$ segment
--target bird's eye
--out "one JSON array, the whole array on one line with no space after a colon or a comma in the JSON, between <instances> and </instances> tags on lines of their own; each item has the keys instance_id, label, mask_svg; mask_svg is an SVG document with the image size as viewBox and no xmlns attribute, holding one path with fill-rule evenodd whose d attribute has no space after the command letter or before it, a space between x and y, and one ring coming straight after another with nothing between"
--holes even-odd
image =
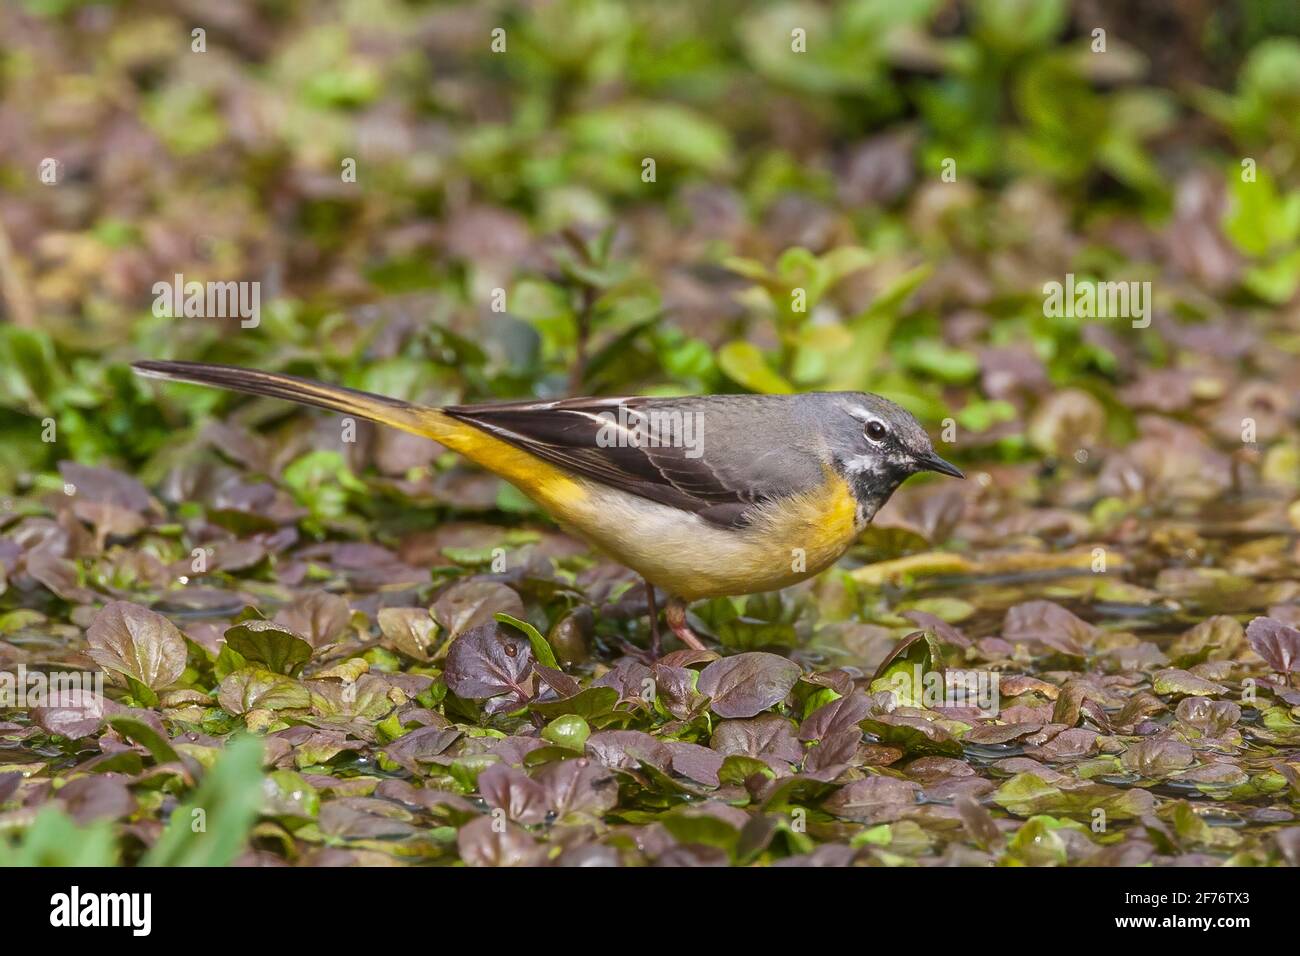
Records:
<instances>
[{"instance_id":1,"label":"bird's eye","mask_svg":"<svg viewBox=\"0 0 1300 956\"><path fill-rule=\"evenodd\" d=\"M885 425L876 419L868 422L865 428L865 433L868 438L875 442L881 442L886 436L888 431Z\"/></svg>"}]
</instances>

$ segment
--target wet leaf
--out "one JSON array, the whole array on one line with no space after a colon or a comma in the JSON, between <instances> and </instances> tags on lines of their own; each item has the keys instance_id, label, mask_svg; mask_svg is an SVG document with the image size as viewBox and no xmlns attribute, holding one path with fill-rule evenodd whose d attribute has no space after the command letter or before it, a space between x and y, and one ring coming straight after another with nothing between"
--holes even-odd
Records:
<instances>
[{"instance_id":1,"label":"wet leaf","mask_svg":"<svg viewBox=\"0 0 1300 956\"><path fill-rule=\"evenodd\" d=\"M242 715L254 710L306 709L311 706L311 696L307 688L297 681L287 676L256 667L244 667L231 673L222 681L218 691L218 699L222 708L231 714Z\"/></svg>"},{"instance_id":2,"label":"wet leaf","mask_svg":"<svg viewBox=\"0 0 1300 956\"><path fill-rule=\"evenodd\" d=\"M99 819L115 820L127 817L137 809L137 803L124 781L119 775L108 773L81 777L70 782L58 790L57 795L59 802L78 826L85 826Z\"/></svg>"},{"instance_id":3,"label":"wet leaf","mask_svg":"<svg viewBox=\"0 0 1300 956\"><path fill-rule=\"evenodd\" d=\"M1195 759L1193 749L1184 742L1169 738L1152 738L1137 742L1128 748L1122 756L1121 763L1127 769L1146 777L1159 778L1191 766Z\"/></svg>"},{"instance_id":4,"label":"wet leaf","mask_svg":"<svg viewBox=\"0 0 1300 956\"><path fill-rule=\"evenodd\" d=\"M1054 650L1073 656L1084 657L1086 647L1094 641L1098 633L1096 628L1088 624L1066 609L1050 601L1032 601L1009 608L1003 627L1003 636L1009 641L1034 641Z\"/></svg>"},{"instance_id":5,"label":"wet leaf","mask_svg":"<svg viewBox=\"0 0 1300 956\"><path fill-rule=\"evenodd\" d=\"M927 675L932 675L928 681L942 680L943 657L938 641L931 632L921 631L909 635L877 669L868 688L873 692L887 691L893 694L898 704L914 707L926 707Z\"/></svg>"},{"instance_id":6,"label":"wet leaf","mask_svg":"<svg viewBox=\"0 0 1300 956\"><path fill-rule=\"evenodd\" d=\"M1227 688L1221 684L1198 677L1186 671L1171 668L1158 671L1154 674L1153 689L1156 694L1179 696L1217 696L1227 693Z\"/></svg>"},{"instance_id":7,"label":"wet leaf","mask_svg":"<svg viewBox=\"0 0 1300 956\"><path fill-rule=\"evenodd\" d=\"M90 657L106 670L135 680L151 689L161 689L176 683L185 669L187 651L181 632L163 616L128 602L114 601L106 605L96 616L86 634Z\"/></svg>"},{"instance_id":8,"label":"wet leaf","mask_svg":"<svg viewBox=\"0 0 1300 956\"><path fill-rule=\"evenodd\" d=\"M468 866L535 866L540 862L544 852L524 830L512 823L507 823L499 829L491 818L483 817L460 828L457 833L457 846L461 858Z\"/></svg>"},{"instance_id":9,"label":"wet leaf","mask_svg":"<svg viewBox=\"0 0 1300 956\"><path fill-rule=\"evenodd\" d=\"M823 808L836 816L871 824L875 824L899 819L915 805L920 788L916 783L885 776L871 776L864 779L853 782L833 793L823 804Z\"/></svg>"},{"instance_id":10,"label":"wet leaf","mask_svg":"<svg viewBox=\"0 0 1300 956\"><path fill-rule=\"evenodd\" d=\"M557 820L562 823L573 823L585 820L600 819L618 804L618 786L614 775L596 762L586 759L575 759L551 763L537 771L535 778L545 789L547 802L554 812Z\"/></svg>"},{"instance_id":11,"label":"wet leaf","mask_svg":"<svg viewBox=\"0 0 1300 956\"><path fill-rule=\"evenodd\" d=\"M420 608L383 608L378 612L377 621L383 636L400 652L418 661L428 661L432 653L438 626L427 610Z\"/></svg>"},{"instance_id":12,"label":"wet leaf","mask_svg":"<svg viewBox=\"0 0 1300 956\"><path fill-rule=\"evenodd\" d=\"M709 664L701 671L697 685L698 692L712 699L710 707L719 717L730 718L752 717L784 699L798 680L801 670L797 664L775 655L761 652L748 652L719 660Z\"/></svg>"},{"instance_id":13,"label":"wet leaf","mask_svg":"<svg viewBox=\"0 0 1300 956\"><path fill-rule=\"evenodd\" d=\"M547 725L542 732L543 739L555 744L579 751L583 751L587 740L590 735L590 727L585 719L577 714L566 714L556 718Z\"/></svg>"},{"instance_id":14,"label":"wet leaf","mask_svg":"<svg viewBox=\"0 0 1300 956\"><path fill-rule=\"evenodd\" d=\"M875 735L881 744L898 748L911 755L923 755L958 756L962 753L960 744L947 730L927 720L914 716L883 714L862 721L861 725L864 730Z\"/></svg>"},{"instance_id":15,"label":"wet leaf","mask_svg":"<svg viewBox=\"0 0 1300 956\"><path fill-rule=\"evenodd\" d=\"M533 695L525 683L534 662L528 639L510 632L493 622L473 627L455 639L447 656L444 678L449 689L461 697L473 700L482 700L505 695L521 703Z\"/></svg>"},{"instance_id":16,"label":"wet leaf","mask_svg":"<svg viewBox=\"0 0 1300 956\"><path fill-rule=\"evenodd\" d=\"M739 754L796 763L803 759L804 750L795 737L793 725L786 719L773 714L767 714L744 720L727 720L719 723L710 741L711 748L725 754Z\"/></svg>"},{"instance_id":17,"label":"wet leaf","mask_svg":"<svg viewBox=\"0 0 1300 956\"><path fill-rule=\"evenodd\" d=\"M499 622L507 624L523 632L528 637L534 656L541 665L553 669L558 669L559 665L554 652L548 642L534 626L524 621L517 619L506 613L499 612L493 616Z\"/></svg>"},{"instance_id":18,"label":"wet leaf","mask_svg":"<svg viewBox=\"0 0 1300 956\"><path fill-rule=\"evenodd\" d=\"M433 606L432 613L437 621L449 634L451 640L470 630L494 621L497 614L504 613L517 620L524 616L524 607L517 593L505 585L479 579L471 579L456 583L439 597Z\"/></svg>"},{"instance_id":19,"label":"wet leaf","mask_svg":"<svg viewBox=\"0 0 1300 956\"><path fill-rule=\"evenodd\" d=\"M1149 792L1142 790L1127 790L1096 784L1088 784L1064 790L1049 784L1036 774L1027 772L1017 774L1002 784L992 796L993 801L1018 816L1027 817L1042 813L1087 818L1095 809L1103 810L1109 818L1120 819L1136 818L1150 811L1154 802Z\"/></svg>"},{"instance_id":20,"label":"wet leaf","mask_svg":"<svg viewBox=\"0 0 1300 956\"><path fill-rule=\"evenodd\" d=\"M293 633L304 637L313 648L320 648L338 639L349 625L351 613L347 601L342 597L324 592L315 592L297 599L276 613L273 621Z\"/></svg>"},{"instance_id":21,"label":"wet leaf","mask_svg":"<svg viewBox=\"0 0 1300 956\"><path fill-rule=\"evenodd\" d=\"M1260 617L1252 620L1247 628L1246 633L1251 646L1275 671L1284 674L1300 669L1300 631L1271 618Z\"/></svg>"},{"instance_id":22,"label":"wet leaf","mask_svg":"<svg viewBox=\"0 0 1300 956\"><path fill-rule=\"evenodd\" d=\"M248 620L226 630L225 643L248 662L263 665L266 669L282 674L293 675L312 657L312 646L306 641L287 630L269 621L259 620Z\"/></svg>"},{"instance_id":23,"label":"wet leaf","mask_svg":"<svg viewBox=\"0 0 1300 956\"><path fill-rule=\"evenodd\" d=\"M542 823L549 813L549 802L546 788L520 771L503 764L494 764L482 772L477 779L478 788L488 806L498 808L504 812L506 819L525 825Z\"/></svg>"}]
</instances>

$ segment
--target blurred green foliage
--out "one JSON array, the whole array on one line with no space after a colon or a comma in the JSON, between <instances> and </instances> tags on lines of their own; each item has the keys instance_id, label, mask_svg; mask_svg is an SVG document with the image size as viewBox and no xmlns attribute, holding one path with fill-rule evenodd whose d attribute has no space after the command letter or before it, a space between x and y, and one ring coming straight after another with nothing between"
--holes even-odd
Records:
<instances>
[{"instance_id":1,"label":"blurred green foliage","mask_svg":"<svg viewBox=\"0 0 1300 956\"><path fill-rule=\"evenodd\" d=\"M9 288L0 339L0 489L25 488L63 457L160 471L176 430L232 400L193 390L168 391L165 407L124 366L140 356L228 361L310 375L425 402L582 392L839 389L881 390L933 423L951 414L977 433L1016 417L996 396L978 395L979 357L942 331L952 310L976 304L994 318L989 344L1030 343L1057 383L1074 382L1104 396L1115 370L1114 353L1071 320L1043 318L1035 233L1040 217L1086 223L1120 215L1159 225L1173 216L1181 127L1198 127L1197 158L1218 168L1227 195L1218 222L1245 265L1223 291L1258 308L1289 301L1300 277L1300 26L1287 5L1258 0L1185 21L1185 61L1226 64L1190 77L1172 75L1147 53L1166 38L1137 16L1099 38L1083 9L1061 0L846 0L836 3L620 3L609 0L445 5L391 0L236 2L211 15L198 53L190 19L163 5L26 0L3 15L11 38L0 47L0 83L27 148L0 158L1 212L18 260L13 273L36 311L23 322ZM179 272L189 279L260 279L264 311L257 329L150 315L150 286ZM342 514L346 463L313 453L284 474L296 496L318 519ZM1134 272L1126 255L1093 243L1057 254L1053 264L1101 279ZM990 273L988 290L955 295L939 266L961 258ZM61 157L64 179L53 189L32 178L37 156ZM1174 287L1163 306L1204 313L1198 293ZM1016 425L996 440L1001 455L1024 454ZM1018 183L1037 191L1024 209L1007 206ZM1240 157L1251 157L1259 177L1243 183ZM998 272L994 259L1008 251L1024 260ZM682 284L705 302L683 310Z\"/></svg>"}]
</instances>

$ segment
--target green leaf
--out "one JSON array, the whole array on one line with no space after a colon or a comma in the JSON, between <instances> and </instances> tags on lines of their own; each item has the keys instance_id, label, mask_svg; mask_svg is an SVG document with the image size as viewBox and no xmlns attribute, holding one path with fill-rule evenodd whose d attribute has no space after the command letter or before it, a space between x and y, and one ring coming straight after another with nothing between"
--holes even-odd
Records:
<instances>
[{"instance_id":1,"label":"green leaf","mask_svg":"<svg viewBox=\"0 0 1300 956\"><path fill-rule=\"evenodd\" d=\"M1068 22L1069 12L1066 0L985 0L973 5L974 33L990 46L1007 52L1027 50L1047 45L1058 35Z\"/></svg>"},{"instance_id":2,"label":"green leaf","mask_svg":"<svg viewBox=\"0 0 1300 956\"><path fill-rule=\"evenodd\" d=\"M905 353L904 364L910 369L940 380L946 384L962 384L972 381L979 372L980 365L976 356L966 351L950 347L931 339L916 340Z\"/></svg>"},{"instance_id":3,"label":"green leaf","mask_svg":"<svg viewBox=\"0 0 1300 956\"><path fill-rule=\"evenodd\" d=\"M769 366L761 350L748 341L736 340L724 345L718 352L716 360L723 372L737 384L754 392L776 394L789 394L795 391L793 386Z\"/></svg>"},{"instance_id":4,"label":"green leaf","mask_svg":"<svg viewBox=\"0 0 1300 956\"><path fill-rule=\"evenodd\" d=\"M552 743L578 751L583 751L587 739L590 735L590 727L585 719L579 715L571 713L560 716L550 722L541 734L542 738Z\"/></svg>"},{"instance_id":5,"label":"green leaf","mask_svg":"<svg viewBox=\"0 0 1300 956\"><path fill-rule=\"evenodd\" d=\"M1007 845L1007 849L1010 854L1033 866L1062 865L1067 862L1067 853L1066 844L1056 832L1067 824L1051 816L1040 815L1032 817L1023 824Z\"/></svg>"},{"instance_id":6,"label":"green leaf","mask_svg":"<svg viewBox=\"0 0 1300 956\"><path fill-rule=\"evenodd\" d=\"M743 785L745 781L756 774L760 774L770 779L775 779L776 774L767 764L758 758L737 754L731 754L725 758L718 772L719 780L721 784Z\"/></svg>"},{"instance_id":7,"label":"green leaf","mask_svg":"<svg viewBox=\"0 0 1300 956\"><path fill-rule=\"evenodd\" d=\"M122 735L146 748L157 763L180 762L180 757L169 741L148 724L141 720L128 716L120 715L107 718L107 723Z\"/></svg>"},{"instance_id":8,"label":"green leaf","mask_svg":"<svg viewBox=\"0 0 1300 956\"><path fill-rule=\"evenodd\" d=\"M106 819L81 828L59 807L48 803L37 814L33 822L15 843L0 836L0 867L111 867L118 863L118 855L112 824Z\"/></svg>"},{"instance_id":9,"label":"green leaf","mask_svg":"<svg viewBox=\"0 0 1300 956\"><path fill-rule=\"evenodd\" d=\"M346 513L348 491L363 493L367 490L365 485L356 479L342 454L332 450L316 450L298 457L284 469L281 479L299 503L308 508L317 519L340 519Z\"/></svg>"},{"instance_id":10,"label":"green leaf","mask_svg":"<svg viewBox=\"0 0 1300 956\"><path fill-rule=\"evenodd\" d=\"M195 866L218 867L229 865L242 850L263 803L262 744L256 737L242 736L233 739L190 797L175 809L161 837L141 861L146 866Z\"/></svg>"},{"instance_id":11,"label":"green leaf","mask_svg":"<svg viewBox=\"0 0 1300 956\"><path fill-rule=\"evenodd\" d=\"M930 264L922 264L900 275L872 304L849 323L854 338L852 347L839 356L833 370L833 376L828 387L837 390L861 390L869 385L873 376L887 354L889 344L900 317L903 304L931 275L934 267Z\"/></svg>"},{"instance_id":12,"label":"green leaf","mask_svg":"<svg viewBox=\"0 0 1300 956\"><path fill-rule=\"evenodd\" d=\"M130 676L126 676L125 678L131 697L139 706L149 708L157 707L159 703L159 696L152 688Z\"/></svg>"},{"instance_id":13,"label":"green leaf","mask_svg":"<svg viewBox=\"0 0 1300 956\"><path fill-rule=\"evenodd\" d=\"M218 682L222 681L231 673L247 666L247 661L227 643L222 642L218 653L213 665L213 674Z\"/></svg>"},{"instance_id":14,"label":"green leaf","mask_svg":"<svg viewBox=\"0 0 1300 956\"><path fill-rule=\"evenodd\" d=\"M1300 248L1289 254L1282 256L1271 262L1247 268L1242 277L1242 286L1263 300L1280 306L1291 300L1300 284Z\"/></svg>"},{"instance_id":15,"label":"green leaf","mask_svg":"<svg viewBox=\"0 0 1300 956\"><path fill-rule=\"evenodd\" d=\"M879 316L897 313L912 294L924 284L934 271L934 264L924 263L908 270L896 277L859 317L857 321L868 321Z\"/></svg>"},{"instance_id":16,"label":"green leaf","mask_svg":"<svg viewBox=\"0 0 1300 956\"><path fill-rule=\"evenodd\" d=\"M767 267L760 261L742 257L728 257L722 260L722 265L730 271L759 284L767 284L772 277Z\"/></svg>"},{"instance_id":17,"label":"green leaf","mask_svg":"<svg viewBox=\"0 0 1300 956\"><path fill-rule=\"evenodd\" d=\"M834 286L848 276L869 266L873 259L871 252L859 246L839 246L821 256L821 263L826 270L829 285Z\"/></svg>"},{"instance_id":18,"label":"green leaf","mask_svg":"<svg viewBox=\"0 0 1300 956\"><path fill-rule=\"evenodd\" d=\"M870 692L891 691L900 705L914 707L926 707L926 685L937 678L932 677L927 681L927 674L936 674L942 690L943 659L939 642L934 635L926 630L909 635L878 668L870 684Z\"/></svg>"},{"instance_id":19,"label":"green leaf","mask_svg":"<svg viewBox=\"0 0 1300 956\"><path fill-rule=\"evenodd\" d=\"M529 710L544 718L550 719L572 714L588 719L611 713L619 700L619 692L610 686L588 687L572 697L544 702L534 702L529 705Z\"/></svg>"},{"instance_id":20,"label":"green leaf","mask_svg":"<svg viewBox=\"0 0 1300 956\"><path fill-rule=\"evenodd\" d=\"M705 813L691 813L675 811L660 816L659 821L679 843L690 844L699 844L721 848L729 854L733 858L740 833L734 826L719 818Z\"/></svg>"},{"instance_id":21,"label":"green leaf","mask_svg":"<svg viewBox=\"0 0 1300 956\"><path fill-rule=\"evenodd\" d=\"M107 671L133 679L153 690L165 688L175 683L181 676L186 666L187 648L181 632L165 617L146 608L124 601L112 601L105 605L96 615L87 631L88 655Z\"/></svg>"},{"instance_id":22,"label":"green leaf","mask_svg":"<svg viewBox=\"0 0 1300 956\"><path fill-rule=\"evenodd\" d=\"M222 682L218 691L219 704L230 714L239 715L257 709L263 710L304 709L312 707L312 696L307 687L290 677L260 668L249 666L230 673Z\"/></svg>"},{"instance_id":23,"label":"green leaf","mask_svg":"<svg viewBox=\"0 0 1300 956\"><path fill-rule=\"evenodd\" d=\"M318 791L298 773L290 770L276 770L267 775L263 782L264 805L263 812L270 816L280 817L314 819L319 813L320 799Z\"/></svg>"},{"instance_id":24,"label":"green leaf","mask_svg":"<svg viewBox=\"0 0 1300 956\"><path fill-rule=\"evenodd\" d=\"M561 669L549 642L533 625L503 612L498 612L494 616L498 622L510 625L524 632L529 639L534 655L541 664L552 669Z\"/></svg>"},{"instance_id":25,"label":"green leaf","mask_svg":"<svg viewBox=\"0 0 1300 956\"><path fill-rule=\"evenodd\" d=\"M1284 197L1279 193L1274 179L1267 169L1258 166L1254 182L1246 181L1238 171L1229 174L1229 202L1223 218L1224 233L1246 254L1257 257L1265 256L1272 250L1294 242L1300 233L1300 191L1291 192Z\"/></svg>"},{"instance_id":26,"label":"green leaf","mask_svg":"<svg viewBox=\"0 0 1300 956\"><path fill-rule=\"evenodd\" d=\"M918 719L911 722L903 722L887 714L879 718L867 718L860 723L862 729L877 736L880 743L898 748L910 755L932 755L959 758L962 754L962 745L946 730L937 724Z\"/></svg>"},{"instance_id":27,"label":"green leaf","mask_svg":"<svg viewBox=\"0 0 1300 956\"><path fill-rule=\"evenodd\" d=\"M642 157L652 157L713 173L725 171L731 163L732 144L726 129L701 113L669 102L625 101L613 106L596 109L577 115L569 124L573 146L586 153L628 157L636 161L638 170Z\"/></svg>"},{"instance_id":28,"label":"green leaf","mask_svg":"<svg viewBox=\"0 0 1300 956\"><path fill-rule=\"evenodd\" d=\"M66 376L58 362L51 339L46 333L33 329L20 328L8 323L0 326L0 401L33 411L45 411L49 409L66 382Z\"/></svg>"},{"instance_id":29,"label":"green leaf","mask_svg":"<svg viewBox=\"0 0 1300 956\"><path fill-rule=\"evenodd\" d=\"M1151 811L1154 806L1154 799L1148 791L1134 788L1127 790L1100 784L1088 784L1065 790L1049 784L1036 774L1026 772L1017 774L1002 784L992 795L993 801L1015 815L1025 817L1048 813L1082 819L1088 818L1095 809L1102 809L1111 819L1133 819Z\"/></svg>"},{"instance_id":30,"label":"green leaf","mask_svg":"<svg viewBox=\"0 0 1300 956\"><path fill-rule=\"evenodd\" d=\"M225 644L246 661L261 664L267 669L280 674L293 675L311 658L313 649L309 643L286 629L270 621L262 620L248 620L225 630Z\"/></svg>"}]
</instances>

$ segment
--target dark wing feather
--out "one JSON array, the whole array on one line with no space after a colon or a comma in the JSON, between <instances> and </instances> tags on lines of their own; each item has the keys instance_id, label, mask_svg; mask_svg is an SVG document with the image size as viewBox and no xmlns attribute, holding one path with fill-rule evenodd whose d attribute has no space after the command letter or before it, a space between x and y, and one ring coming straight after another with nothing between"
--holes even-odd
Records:
<instances>
[{"instance_id":1,"label":"dark wing feather","mask_svg":"<svg viewBox=\"0 0 1300 956\"><path fill-rule=\"evenodd\" d=\"M559 401L447 407L444 412L579 476L673 507L694 513L715 524L726 527L744 526L749 508L769 496L727 478L710 461L707 453L699 454L679 443L646 447L597 441L604 428L607 440L612 421L618 421L620 405L633 416L657 411L690 413L692 408L674 399L634 398L580 398Z\"/></svg>"}]
</instances>

